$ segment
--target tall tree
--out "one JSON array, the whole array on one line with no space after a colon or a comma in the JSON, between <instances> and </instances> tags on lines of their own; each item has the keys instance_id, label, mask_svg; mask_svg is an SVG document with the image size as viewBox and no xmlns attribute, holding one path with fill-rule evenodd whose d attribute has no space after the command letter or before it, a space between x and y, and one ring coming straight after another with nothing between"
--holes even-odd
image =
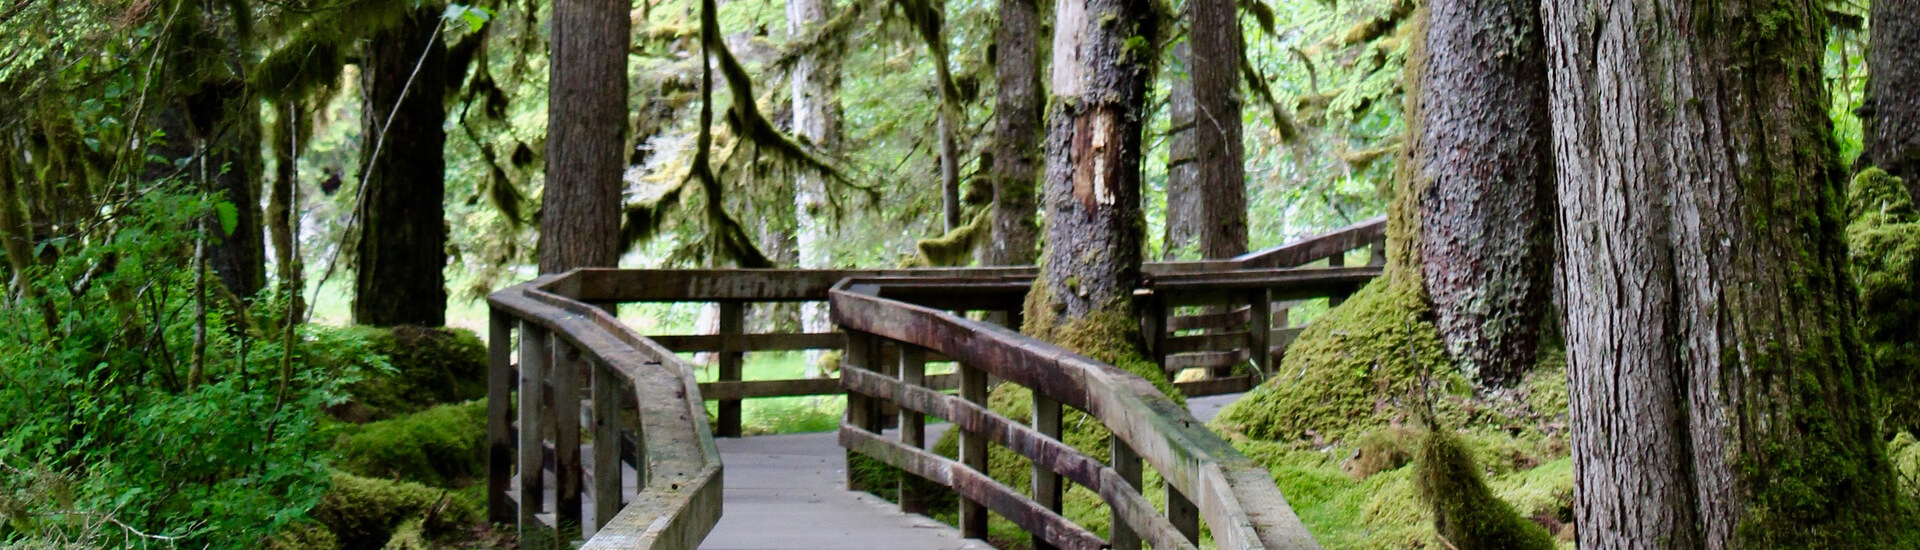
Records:
<instances>
[{"instance_id":1,"label":"tall tree","mask_svg":"<svg viewBox=\"0 0 1920 550\"><path fill-rule=\"evenodd\" d=\"M1201 199L1194 127L1196 107L1192 77L1191 41L1181 41L1172 46L1172 55L1176 69L1169 72L1171 84L1168 94L1170 123L1168 143L1167 176L1165 187L1165 215L1163 237L1163 261L1174 261L1186 257L1191 258L1198 249L1199 234L1203 231L1203 217L1199 203Z\"/></svg>"},{"instance_id":2,"label":"tall tree","mask_svg":"<svg viewBox=\"0 0 1920 550\"><path fill-rule=\"evenodd\" d=\"M1037 255L1038 228L1035 185L1039 178L1044 91L1041 82L1041 21L1037 0L998 0L999 19L995 30L994 43L996 89L991 174L994 199L992 239L986 248L986 263L992 265L1025 265L1033 263Z\"/></svg>"},{"instance_id":3,"label":"tall tree","mask_svg":"<svg viewBox=\"0 0 1920 550\"><path fill-rule=\"evenodd\" d=\"M795 136L822 149L830 149L837 144L840 134L840 110L838 106L840 79L839 65L833 61L840 51L837 36L828 46L797 59L790 75L792 118L792 130ZM823 174L812 170L796 170L794 198L799 266L803 268L829 268L831 258L826 247L832 242L828 226L826 180ZM832 0L791 0L787 3L788 33L794 37L807 36L816 31L828 18L827 14L833 9ZM808 332L825 332L829 329L825 304L802 303L801 321Z\"/></svg>"},{"instance_id":4,"label":"tall tree","mask_svg":"<svg viewBox=\"0 0 1920 550\"><path fill-rule=\"evenodd\" d=\"M1920 80L1920 56L1913 52L1914 44L1920 44L1920 5L1900 0L1875 0L1871 2L1869 45L1866 58L1869 76L1866 99L1862 110L1865 132L1861 163L1874 165L1905 181L1913 198L1920 202L1920 91L1914 88Z\"/></svg>"},{"instance_id":5,"label":"tall tree","mask_svg":"<svg viewBox=\"0 0 1920 550\"><path fill-rule=\"evenodd\" d=\"M579 267L612 267L618 263L619 249L621 192L627 110L627 53L630 40L630 2L607 0L555 0L552 19L547 170L547 181L540 220L540 272L555 273Z\"/></svg>"},{"instance_id":6,"label":"tall tree","mask_svg":"<svg viewBox=\"0 0 1920 550\"><path fill-rule=\"evenodd\" d=\"M1409 65L1410 143L1400 182L1404 186L1394 210L1395 234L1407 238L1398 249L1409 256L1393 263L1416 266L1434 313L1436 329L1458 368L1486 385L1514 385L1535 364L1552 295L1552 157L1545 51L1537 3L1529 0L1434 0L1429 3L1422 46L1415 50Z\"/></svg>"},{"instance_id":7,"label":"tall tree","mask_svg":"<svg viewBox=\"0 0 1920 550\"><path fill-rule=\"evenodd\" d=\"M1042 273L1029 298L1027 320L1029 332L1076 348L1075 335L1102 338L1130 333L1137 346L1139 337L1131 296L1141 277L1142 251L1140 155L1144 100L1150 78L1147 52L1155 42L1156 15L1151 0L1063 0L1056 5L1051 83L1053 94L1047 126L1043 196L1046 218Z\"/></svg>"},{"instance_id":8,"label":"tall tree","mask_svg":"<svg viewBox=\"0 0 1920 550\"><path fill-rule=\"evenodd\" d=\"M424 5L407 13L400 24L375 34L368 43L363 63L364 87L370 96L364 121L361 192L353 316L356 323L380 326L411 324L430 326L444 325L447 300L445 281L447 231L444 210L444 156L446 111L442 99L446 84L446 47L438 32L441 9Z\"/></svg>"},{"instance_id":9,"label":"tall tree","mask_svg":"<svg viewBox=\"0 0 1920 550\"><path fill-rule=\"evenodd\" d=\"M1885 446L1875 427L1872 370L1862 354L1841 232L1845 182L1832 143L1821 65L1827 23L1819 0L1627 0L1597 10L1586 0L1547 0L1543 8L1550 63L1564 292L1579 545L1583 548L1887 548L1897 507Z\"/></svg>"},{"instance_id":10,"label":"tall tree","mask_svg":"<svg viewBox=\"0 0 1920 550\"><path fill-rule=\"evenodd\" d=\"M1240 81L1243 47L1238 15L1238 2L1234 0L1190 0L1188 5L1192 28L1201 31L1189 33L1191 63L1189 67L1194 105L1192 132L1194 151L1198 177L1200 228L1199 239L1202 257L1211 259L1229 257L1247 252L1247 206L1242 128Z\"/></svg>"}]
</instances>

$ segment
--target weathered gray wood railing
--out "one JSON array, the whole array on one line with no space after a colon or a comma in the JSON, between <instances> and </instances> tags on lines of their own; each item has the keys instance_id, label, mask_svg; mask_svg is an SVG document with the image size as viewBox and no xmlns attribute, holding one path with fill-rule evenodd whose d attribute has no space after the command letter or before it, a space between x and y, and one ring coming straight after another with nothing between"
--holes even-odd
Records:
<instances>
[{"instance_id":1,"label":"weathered gray wood railing","mask_svg":"<svg viewBox=\"0 0 1920 550\"><path fill-rule=\"evenodd\" d=\"M849 391L847 412L840 431L841 445L958 492L962 496L960 526L965 537L985 537L989 509L1030 532L1038 547L1138 549L1143 540L1156 548L1192 548L1200 540L1199 519L1205 517L1219 548L1318 548L1264 468L1241 454L1143 378L1007 329L950 312L955 303L910 304L911 297L950 296L969 287L994 287L1003 281L947 281L917 278L855 278L842 282L831 292L832 318L849 338L839 381ZM1063 479L1095 491L1112 511L1111 535L1106 541L1061 515ZM1112 431L1108 462L1084 454L1062 442L1063 406L1083 411ZM988 475L987 447L990 441L1033 460L1032 495L1022 494ZM989 377L1032 390L1032 423L999 415L987 407ZM927 451L925 417L945 418L961 431L959 460L952 460ZM960 377L958 396L925 386L925 364L932 353L956 360ZM1141 492L1142 460L1167 480L1167 514L1162 515ZM1251 286L1316 287L1347 274L1313 270L1285 283L1249 277ZM883 436L885 404L900 410L898 439ZM902 506L912 506L908 485L902 484Z\"/></svg>"}]
</instances>

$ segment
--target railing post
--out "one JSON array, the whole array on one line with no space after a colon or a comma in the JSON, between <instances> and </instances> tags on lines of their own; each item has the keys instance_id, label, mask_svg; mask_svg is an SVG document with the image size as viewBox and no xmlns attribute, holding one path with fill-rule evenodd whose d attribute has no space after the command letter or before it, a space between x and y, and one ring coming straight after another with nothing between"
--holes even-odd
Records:
<instances>
[{"instance_id":1,"label":"railing post","mask_svg":"<svg viewBox=\"0 0 1920 550\"><path fill-rule=\"evenodd\" d=\"M1262 288L1249 292L1249 317L1248 336L1249 358L1254 368L1254 382L1263 379L1273 372L1271 351L1272 317L1272 305L1270 289Z\"/></svg>"},{"instance_id":2,"label":"railing post","mask_svg":"<svg viewBox=\"0 0 1920 550\"><path fill-rule=\"evenodd\" d=\"M583 521L582 490L580 387L580 365L582 358L581 351L560 338L551 338L554 397L552 416L555 445L554 472L556 480L555 511L556 542L562 545L579 537Z\"/></svg>"},{"instance_id":3,"label":"railing post","mask_svg":"<svg viewBox=\"0 0 1920 550\"><path fill-rule=\"evenodd\" d=\"M1370 256L1368 265L1373 266L1381 266L1385 265L1387 261L1386 250L1386 240L1382 238L1373 241L1369 243Z\"/></svg>"},{"instance_id":4,"label":"railing post","mask_svg":"<svg viewBox=\"0 0 1920 550\"><path fill-rule=\"evenodd\" d=\"M1118 437L1110 436L1111 466L1119 476L1124 481L1135 491L1139 491L1142 485L1142 466L1140 456ZM1110 524L1111 530L1110 545L1113 550L1140 550L1141 540L1118 511L1110 511Z\"/></svg>"},{"instance_id":5,"label":"railing post","mask_svg":"<svg viewBox=\"0 0 1920 550\"><path fill-rule=\"evenodd\" d=\"M1170 484L1166 484L1166 505L1168 518L1170 522L1188 541L1197 545L1199 541L1199 514L1197 506L1187 497Z\"/></svg>"},{"instance_id":6,"label":"railing post","mask_svg":"<svg viewBox=\"0 0 1920 550\"><path fill-rule=\"evenodd\" d=\"M852 369L870 370L875 356L877 338L869 334L850 329L846 331L847 346L842 356L842 376ZM868 405L872 398L854 391L847 391L846 396L846 417L845 424L861 429L870 429L872 408ZM857 453L852 450L847 450L846 482L848 490L864 490L859 484L852 465Z\"/></svg>"},{"instance_id":7,"label":"railing post","mask_svg":"<svg viewBox=\"0 0 1920 550\"><path fill-rule=\"evenodd\" d=\"M620 455L621 443L619 425L620 404L618 376L612 367L600 361L592 361L592 434L594 446L594 474L593 495L595 516L594 531L599 531L621 509L623 493L623 470Z\"/></svg>"},{"instance_id":8,"label":"railing post","mask_svg":"<svg viewBox=\"0 0 1920 550\"><path fill-rule=\"evenodd\" d=\"M903 472L899 479L898 492L900 508L907 513L922 513L930 509L931 500L939 493L925 490L927 483L911 473ZM925 349L904 343L898 345L899 351L898 371L903 384L910 387L920 387L925 385ZM925 449L925 414L901 406L899 410L899 435L901 443L916 449Z\"/></svg>"},{"instance_id":9,"label":"railing post","mask_svg":"<svg viewBox=\"0 0 1920 550\"><path fill-rule=\"evenodd\" d=\"M1062 510L1064 487L1060 476L1046 466L1036 463L1032 469L1032 497L1039 505L1057 513ZM1047 397L1037 392L1033 392L1033 416L1032 420L1035 430L1046 436L1059 440L1062 436L1062 404L1058 401ZM1037 534L1032 537L1035 550L1049 550L1056 548Z\"/></svg>"},{"instance_id":10,"label":"railing post","mask_svg":"<svg viewBox=\"0 0 1920 550\"><path fill-rule=\"evenodd\" d=\"M543 329L529 322L521 322L519 394L519 431L518 468L520 495L517 522L522 540L540 540L541 526L536 516L543 508L543 443L540 404L544 390L545 371L549 357L549 336Z\"/></svg>"},{"instance_id":11,"label":"railing post","mask_svg":"<svg viewBox=\"0 0 1920 550\"><path fill-rule=\"evenodd\" d=\"M1168 354L1164 346L1169 336L1169 309L1160 295L1156 293L1147 297L1142 320L1142 327L1145 339L1149 346L1149 357L1162 371L1166 371ZM1168 379L1174 379L1179 374L1176 372L1166 372Z\"/></svg>"},{"instance_id":12,"label":"railing post","mask_svg":"<svg viewBox=\"0 0 1920 550\"><path fill-rule=\"evenodd\" d=\"M1328 257L1328 263L1329 267L1344 267L1346 263L1345 261L1346 251L1341 251ZM1329 297L1329 307L1336 307L1342 304L1352 291L1342 290Z\"/></svg>"},{"instance_id":13,"label":"railing post","mask_svg":"<svg viewBox=\"0 0 1920 550\"><path fill-rule=\"evenodd\" d=\"M487 408L488 470L487 506L489 522L496 524L512 523L516 519L509 496L514 458L513 443L511 435L512 407L509 402L514 384L511 359L513 318L503 311L492 308L489 313L490 323L488 346L489 352Z\"/></svg>"},{"instance_id":14,"label":"railing post","mask_svg":"<svg viewBox=\"0 0 1920 550\"><path fill-rule=\"evenodd\" d=\"M719 332L722 336L722 349L735 347L736 341L735 337L744 334L745 303L736 301L719 302ZM740 437L742 433L741 400L726 400L718 402L717 429L717 437ZM744 361L744 352L734 351L722 351L719 355L717 380L724 382L735 382L742 380L742 369Z\"/></svg>"},{"instance_id":15,"label":"railing post","mask_svg":"<svg viewBox=\"0 0 1920 550\"><path fill-rule=\"evenodd\" d=\"M959 437L961 463L968 468L981 473L989 472L986 435L963 430ZM960 398L983 406L987 405L987 375L985 371L963 363L958 363L960 379ZM987 536L987 509L984 504L962 497L959 521L963 537L983 539Z\"/></svg>"}]
</instances>

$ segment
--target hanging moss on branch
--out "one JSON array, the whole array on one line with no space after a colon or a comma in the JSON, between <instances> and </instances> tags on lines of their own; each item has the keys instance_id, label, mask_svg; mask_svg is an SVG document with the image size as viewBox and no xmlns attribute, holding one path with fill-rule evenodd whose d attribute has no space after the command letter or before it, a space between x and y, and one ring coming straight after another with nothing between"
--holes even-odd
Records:
<instances>
[{"instance_id":1,"label":"hanging moss on branch","mask_svg":"<svg viewBox=\"0 0 1920 550\"><path fill-rule=\"evenodd\" d=\"M967 265L977 247L991 239L993 212L991 208L980 208L971 218L970 222L940 236L916 241L916 255L903 263L903 267L951 267Z\"/></svg>"}]
</instances>

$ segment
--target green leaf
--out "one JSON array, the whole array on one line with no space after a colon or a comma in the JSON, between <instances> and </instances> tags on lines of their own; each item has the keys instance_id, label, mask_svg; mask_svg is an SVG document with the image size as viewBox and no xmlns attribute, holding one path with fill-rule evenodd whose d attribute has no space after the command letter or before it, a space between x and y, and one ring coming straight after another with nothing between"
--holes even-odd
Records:
<instances>
[{"instance_id":1,"label":"green leaf","mask_svg":"<svg viewBox=\"0 0 1920 550\"><path fill-rule=\"evenodd\" d=\"M478 31L491 19L492 14L483 8L476 7L459 4L449 4L443 16L444 20L453 21L457 19L465 21L469 27L470 31Z\"/></svg>"},{"instance_id":2,"label":"green leaf","mask_svg":"<svg viewBox=\"0 0 1920 550\"><path fill-rule=\"evenodd\" d=\"M236 205L228 201L221 201L215 204L215 208L224 234L231 236L237 227L238 221L237 216L238 214Z\"/></svg>"}]
</instances>

